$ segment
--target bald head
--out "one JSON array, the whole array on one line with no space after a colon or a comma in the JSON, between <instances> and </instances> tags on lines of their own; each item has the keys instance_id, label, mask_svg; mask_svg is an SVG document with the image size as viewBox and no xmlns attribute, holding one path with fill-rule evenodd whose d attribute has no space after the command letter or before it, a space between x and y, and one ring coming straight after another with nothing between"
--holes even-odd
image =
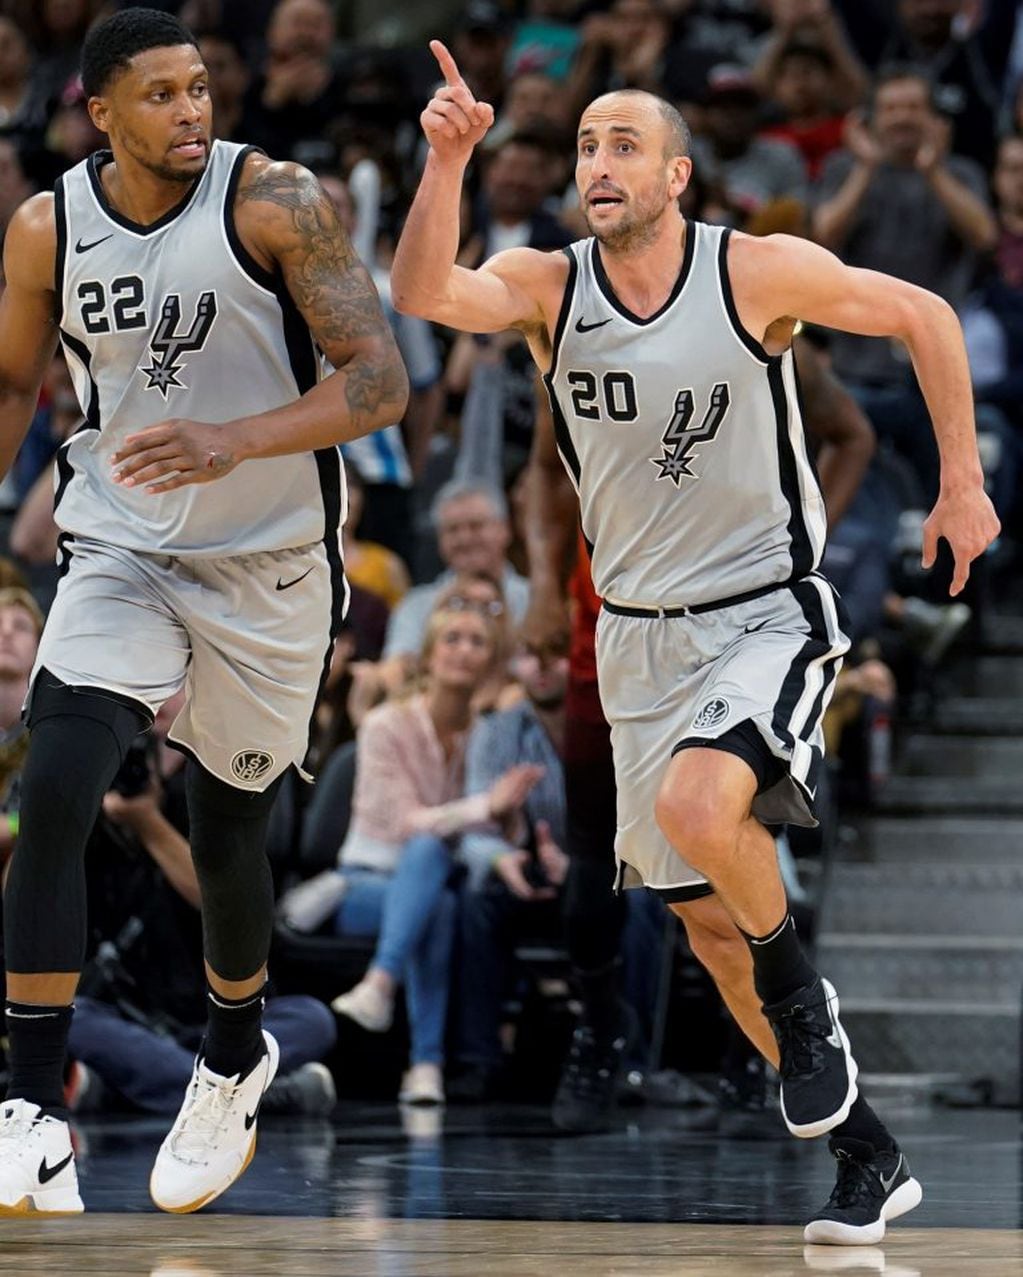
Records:
<instances>
[{"instance_id":1,"label":"bald head","mask_svg":"<svg viewBox=\"0 0 1023 1277\"><path fill-rule=\"evenodd\" d=\"M587 112L597 106L611 110L618 101L646 107L658 117L664 128L664 157L690 156L691 144L691 132L682 114L668 101L647 91L638 89L622 89L605 94L597 98L586 108Z\"/></svg>"}]
</instances>

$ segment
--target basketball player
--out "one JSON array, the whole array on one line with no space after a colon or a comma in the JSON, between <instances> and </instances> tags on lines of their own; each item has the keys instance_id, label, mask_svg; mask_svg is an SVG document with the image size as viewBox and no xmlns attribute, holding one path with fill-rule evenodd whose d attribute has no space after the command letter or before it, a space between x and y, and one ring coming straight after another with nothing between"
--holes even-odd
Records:
<instances>
[{"instance_id":1,"label":"basketball player","mask_svg":"<svg viewBox=\"0 0 1023 1277\"><path fill-rule=\"evenodd\" d=\"M682 219L677 202L691 175L687 126L672 106L646 93L625 91L600 97L584 111L578 132L577 185L592 237L557 255L513 248L473 271L456 268L457 213L465 165L494 118L490 107L473 99L445 47L432 43L446 81L421 116L431 152L392 267L393 298L399 309L470 331L522 330L548 383L561 454L580 494L582 532L592 547L594 587L604 601L597 632L598 679L612 737L618 797L616 852L619 886L644 884L674 903L722 909L747 937L750 957L714 972L722 996L752 1041L779 1065L783 1119L797 1137L831 1134L840 1173L830 1201L806 1228L807 1241L875 1244L889 1220L916 1206L922 1195L893 1139L861 1096L834 989L809 965L791 923L773 842L760 821L808 823L823 749L821 719L848 642L840 627L836 595L815 571L824 546L825 514L800 423L790 339L797 319L870 335L898 337L907 345L933 418L943 466L941 494L925 528L925 565L931 565L941 536L955 556L954 594L999 527L982 487L965 350L956 316L940 298L890 277L848 268L815 244L781 235L758 239Z\"/></svg>"},{"instance_id":2,"label":"basketball player","mask_svg":"<svg viewBox=\"0 0 1023 1277\"><path fill-rule=\"evenodd\" d=\"M274 898L263 838L282 773L303 760L317 687L346 601L337 536L346 501L337 444L400 418L407 398L405 375L371 284L315 179L296 165L274 163L250 148L212 140L207 75L191 34L178 20L150 9L129 9L94 28L84 43L82 73L92 118L111 146L63 175L52 194L25 202L12 220L5 243L6 291L0 304L0 472L8 469L29 422L42 376L59 338L74 376L86 423L58 453L56 509L64 574L42 640L28 702L31 742L24 773L21 832L4 897L11 1085L0 1109L0 1214L64 1214L83 1210L61 1098L65 1045L86 939L83 849L101 802L132 741L183 683L188 697L170 735L190 757L187 781L192 848L201 889L209 993L207 1032L178 1118L158 1155L149 1186L156 1205L174 1213L196 1210L226 1190L253 1156L259 1103L276 1070L279 1048L260 1026ZM338 371L321 380L321 350Z\"/></svg>"},{"instance_id":3,"label":"basketball player","mask_svg":"<svg viewBox=\"0 0 1023 1277\"><path fill-rule=\"evenodd\" d=\"M531 582L530 606L521 630L535 647L570 651L564 755L567 802L567 843L570 865L565 887L565 934L582 1009L552 1108L553 1123L563 1130L581 1132L605 1129L611 1124L628 1036L628 1021L620 1005L619 955L625 914L621 895L612 892L609 868L614 859L616 797L610 731L602 712L598 688L594 637L601 604L593 589L588 550L578 534L579 501L558 452L551 413L541 396L530 461L529 509L526 530ZM792 338L808 434L821 445L817 461L830 529L836 525L856 495L874 449L873 431L855 402L830 373L809 339L798 333ZM743 936L715 896L668 905L686 924L690 946L712 973L720 970L726 981L732 964L749 962ZM578 540L569 582L571 613L566 605L564 580Z\"/></svg>"}]
</instances>

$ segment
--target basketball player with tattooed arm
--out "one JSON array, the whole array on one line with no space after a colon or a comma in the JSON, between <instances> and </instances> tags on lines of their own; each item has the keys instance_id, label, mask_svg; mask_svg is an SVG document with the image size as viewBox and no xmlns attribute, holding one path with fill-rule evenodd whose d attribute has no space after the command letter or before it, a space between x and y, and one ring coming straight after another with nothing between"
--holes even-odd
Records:
<instances>
[{"instance_id":1,"label":"basketball player with tattooed arm","mask_svg":"<svg viewBox=\"0 0 1023 1277\"><path fill-rule=\"evenodd\" d=\"M828 1134L839 1168L832 1197L805 1228L806 1241L857 1245L880 1241L887 1221L915 1207L923 1194L897 1144L857 1090L857 1071L832 985L809 965L791 923L772 839L761 822L813 823L812 803L823 751L822 716L847 645L835 591L816 571L824 545L825 517L799 414L790 338L798 320L905 342L934 421L942 462L941 494L925 526L925 566L944 537L955 556L954 594L999 527L982 487L965 350L956 315L939 297L892 278L847 267L813 243L782 236L755 238L683 219L677 204L691 173L688 128L671 105L641 91L614 92L590 103L579 124L576 181L591 236L559 253L509 249L473 272L455 266L462 177L473 148L493 122L492 108L473 99L444 45L432 43L445 80L421 117L431 150L392 268L392 292L398 309L473 332L523 331L550 392L559 451L579 493L582 532L592 549L593 584L603 603L597 631L598 687L611 729L618 798L616 846L619 886L647 885L681 917L738 1023L781 1073L782 1114L792 1134L805 1138ZM744 933L743 948L713 938L719 909Z\"/></svg>"},{"instance_id":2,"label":"basketball player with tattooed arm","mask_svg":"<svg viewBox=\"0 0 1023 1277\"><path fill-rule=\"evenodd\" d=\"M278 1065L278 1045L260 1026L274 899L263 839L282 774L303 761L314 700L346 601L338 537L346 502L338 444L401 418L407 380L371 283L315 178L295 164L274 162L250 148L212 140L207 75L191 32L168 14L133 7L94 27L84 44L82 70L91 117L111 145L63 175L53 195L35 196L17 211L5 239L6 290L0 303L0 471L8 470L31 418L43 373L59 339L71 369L86 421L58 453L56 509L63 574L39 652L26 708L32 736L23 778L21 833L3 898L11 1081L0 1111L0 1214L66 1214L83 1210L61 1092L65 1047L86 940L83 850L103 797L134 738L183 684L188 697L170 735L187 755L190 840L200 886L209 993L207 1030L179 1116L157 1156L149 1187L157 1207L174 1212L196 1211L231 1185L254 1155L258 1107Z\"/></svg>"}]
</instances>

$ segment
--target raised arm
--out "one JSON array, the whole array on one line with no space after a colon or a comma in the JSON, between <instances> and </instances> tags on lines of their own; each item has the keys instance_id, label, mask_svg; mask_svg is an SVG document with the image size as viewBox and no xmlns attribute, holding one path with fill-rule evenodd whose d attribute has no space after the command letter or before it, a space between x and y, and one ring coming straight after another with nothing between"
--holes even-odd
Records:
<instances>
[{"instance_id":1,"label":"raised arm","mask_svg":"<svg viewBox=\"0 0 1023 1277\"><path fill-rule=\"evenodd\" d=\"M257 415L214 426L179 420L164 421L129 438L115 457L117 480L158 492L222 477L243 460L307 452L345 442L401 420L407 403L408 379L372 280L354 252L332 204L314 176L296 163L275 163L257 154L248 158L236 200L236 222L239 234L257 262L274 275L279 273L317 345L336 371L291 403Z\"/></svg>"},{"instance_id":2,"label":"raised arm","mask_svg":"<svg viewBox=\"0 0 1023 1277\"><path fill-rule=\"evenodd\" d=\"M847 266L816 243L777 234L759 239L737 235L729 245L728 265L739 318L758 341L775 321L789 317L861 335L898 338L907 346L932 421L941 460L941 495L924 528L924 567L933 565L939 535L950 543L956 564L951 593L959 593L968 577L970 562L983 552L999 532L999 524L983 487L983 474L977 448L971 381L961 327L953 308L935 294L891 276Z\"/></svg>"},{"instance_id":3,"label":"raised arm","mask_svg":"<svg viewBox=\"0 0 1023 1277\"><path fill-rule=\"evenodd\" d=\"M0 300L0 478L10 470L36 409L42 378L55 350L58 337L55 294L56 228L52 194L34 196L19 207L10 223L4 243L4 267L7 285Z\"/></svg>"},{"instance_id":4,"label":"raised arm","mask_svg":"<svg viewBox=\"0 0 1023 1277\"><path fill-rule=\"evenodd\" d=\"M545 298L555 290L561 266L548 254L529 249L513 249L496 255L476 271L455 266L459 237L460 209L463 178L474 148L494 121L493 107L476 101L462 78L450 53L438 40L430 44L446 80L421 114L421 123L430 146L424 172L394 256L391 275L393 305L399 310L465 331L483 333L519 328L534 340L546 340L549 302Z\"/></svg>"}]
</instances>

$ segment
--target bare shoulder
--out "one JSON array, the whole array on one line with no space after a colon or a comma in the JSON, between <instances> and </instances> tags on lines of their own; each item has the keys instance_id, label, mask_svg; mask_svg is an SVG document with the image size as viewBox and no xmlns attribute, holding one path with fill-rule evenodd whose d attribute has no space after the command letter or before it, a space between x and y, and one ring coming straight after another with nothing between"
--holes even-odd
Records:
<instances>
[{"instance_id":1,"label":"bare shoulder","mask_svg":"<svg viewBox=\"0 0 1023 1277\"><path fill-rule=\"evenodd\" d=\"M560 295L567 281L569 270L569 262L565 254L559 250L547 251L523 247L504 250L488 260L480 269L497 274L502 278L517 285L542 300L545 293Z\"/></svg>"},{"instance_id":2,"label":"bare shoulder","mask_svg":"<svg viewBox=\"0 0 1023 1277\"><path fill-rule=\"evenodd\" d=\"M244 162L235 203L240 207L246 204L259 203L276 206L288 210L304 206L326 197L319 182L309 170L292 161L274 161L262 153L254 152L248 155Z\"/></svg>"},{"instance_id":3,"label":"bare shoulder","mask_svg":"<svg viewBox=\"0 0 1023 1277\"><path fill-rule=\"evenodd\" d=\"M51 292L54 286L57 246L57 231L54 195L46 191L31 197L20 205L11 219L4 241L4 260L7 279L29 289Z\"/></svg>"}]
</instances>

